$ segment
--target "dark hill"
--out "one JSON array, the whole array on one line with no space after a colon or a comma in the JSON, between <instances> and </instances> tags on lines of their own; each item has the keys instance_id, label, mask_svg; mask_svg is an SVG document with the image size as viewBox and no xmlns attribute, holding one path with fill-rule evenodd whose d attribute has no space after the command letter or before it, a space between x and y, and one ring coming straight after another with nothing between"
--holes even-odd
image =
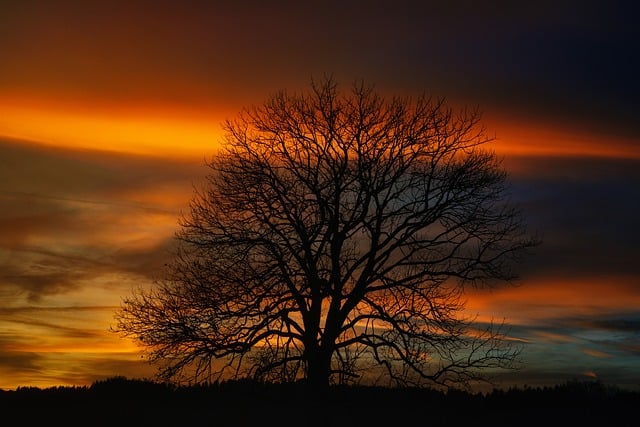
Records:
<instances>
[{"instance_id":1,"label":"dark hill","mask_svg":"<svg viewBox=\"0 0 640 427\"><path fill-rule=\"evenodd\" d=\"M640 400L640 393L611 388L596 382L572 382L554 387L513 389L485 394L475 394L458 391L442 392L426 389L370 387L334 387L322 397L307 392L302 384L268 384L251 381L231 381L205 386L178 387L147 381L116 377L85 387L23 388L0 392L0 409L5 420L13 419L17 425L185 426L256 426L263 425L286 426L474 426L583 426L600 425L635 426Z\"/></svg>"}]
</instances>

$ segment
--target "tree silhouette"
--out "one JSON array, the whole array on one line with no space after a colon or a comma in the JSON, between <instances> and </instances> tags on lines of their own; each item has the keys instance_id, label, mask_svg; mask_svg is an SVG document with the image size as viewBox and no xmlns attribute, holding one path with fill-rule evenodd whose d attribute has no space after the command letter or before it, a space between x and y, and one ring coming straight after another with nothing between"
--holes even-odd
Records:
<instances>
[{"instance_id":1,"label":"tree silhouette","mask_svg":"<svg viewBox=\"0 0 640 427\"><path fill-rule=\"evenodd\" d=\"M180 245L166 277L149 290L139 290L123 300L114 330L137 340L147 349L150 361L158 363L160 378L205 381L224 373L270 381L304 380L317 391L331 383L384 378L396 384L458 386L483 378L483 368L512 368L520 350L508 342L502 325L481 325L464 313L466 286L487 286L516 279L512 264L537 241L526 235L520 211L510 203L505 173L496 155L481 146L492 139L486 136L477 110L455 111L438 98L385 98L363 82L355 83L345 95L331 77L312 82L310 91L300 94L278 92L261 105L245 109L235 119L225 121L225 145L207 164L211 171L203 188L195 191L188 215L183 216L177 236Z\"/></svg>"}]
</instances>

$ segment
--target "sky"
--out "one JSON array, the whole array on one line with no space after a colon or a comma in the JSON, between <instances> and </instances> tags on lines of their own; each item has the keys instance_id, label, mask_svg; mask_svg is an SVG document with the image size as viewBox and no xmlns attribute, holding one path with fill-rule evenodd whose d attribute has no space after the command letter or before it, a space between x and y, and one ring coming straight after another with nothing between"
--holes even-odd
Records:
<instances>
[{"instance_id":1,"label":"sky","mask_svg":"<svg viewBox=\"0 0 640 427\"><path fill-rule=\"evenodd\" d=\"M0 0L0 368L0 390L28 386L86 385L113 376L148 379L154 372L133 342L110 332L119 304L137 286L149 286L162 273L182 213L207 172L204 162L220 147L222 121L235 116L243 107L260 103L277 90L306 91L312 78L332 75L345 90L357 78L376 85L378 91L389 96L430 94L443 97L453 106L479 106L488 132L497 137L489 146L504 159L514 200L522 205L528 225L544 240L523 262L517 286L470 292L466 309L483 321L494 318L510 324L510 336L523 345L522 369L495 373L497 383L506 386L551 385L577 379L597 379L620 387L640 388L640 120L640 70L638 26L630 2L602 1L475 2L471 1L281 1L64 1Z\"/></svg>"}]
</instances>

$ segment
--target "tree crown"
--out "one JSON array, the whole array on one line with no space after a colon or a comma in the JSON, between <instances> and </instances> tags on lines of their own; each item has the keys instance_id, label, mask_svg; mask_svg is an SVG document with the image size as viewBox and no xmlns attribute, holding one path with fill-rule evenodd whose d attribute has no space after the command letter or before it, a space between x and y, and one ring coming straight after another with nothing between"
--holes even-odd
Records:
<instances>
[{"instance_id":1,"label":"tree crown","mask_svg":"<svg viewBox=\"0 0 640 427\"><path fill-rule=\"evenodd\" d=\"M509 202L505 172L495 154L482 146L491 140L485 133L477 110L452 111L443 100L426 97L385 99L363 83L354 84L348 94L341 94L331 78L313 84L307 94L277 93L261 105L249 108L225 124L225 148L208 162L211 172L206 185L193 196L189 214L182 219L177 236L182 246L170 268L170 275L155 290L139 293L125 300L119 315L119 330L139 338L149 349L152 360L166 362L162 375L167 379L189 370L195 377L232 367L237 374L275 380L305 379L314 384L353 380L373 371L401 384L464 384L479 378L479 368L512 367L519 351L506 342L503 329L489 325L472 327L474 319L464 316L463 288L516 279L512 262L536 241L525 234L521 213Z\"/></svg>"}]
</instances>

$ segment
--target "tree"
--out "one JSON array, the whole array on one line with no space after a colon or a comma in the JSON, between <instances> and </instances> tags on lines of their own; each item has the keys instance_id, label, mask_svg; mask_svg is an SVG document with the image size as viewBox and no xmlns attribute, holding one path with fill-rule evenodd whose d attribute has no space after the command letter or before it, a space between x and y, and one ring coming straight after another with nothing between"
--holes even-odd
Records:
<instances>
[{"instance_id":1,"label":"tree","mask_svg":"<svg viewBox=\"0 0 640 427\"><path fill-rule=\"evenodd\" d=\"M469 286L487 286L515 280L514 263L536 240L527 236L520 211L510 203L505 173L496 154L482 147L488 140L477 110L453 111L443 100L426 97L387 99L360 81L343 95L332 78L311 82L311 91L297 95L281 91L261 105L245 109L235 119L226 121L223 149L206 164L211 170L205 186L195 191L188 214L181 219L177 239L181 243L166 277L149 290L140 290L123 300L114 330L137 339L148 351L150 361L160 363L159 376L164 379L210 380L212 376L232 372L234 376L276 381L303 379L314 389L323 389L333 382L346 382L378 374L398 384L458 386L483 377L481 368L510 368L516 363L519 349L511 345L501 325L479 325L464 312L464 291Z\"/></svg>"}]
</instances>

